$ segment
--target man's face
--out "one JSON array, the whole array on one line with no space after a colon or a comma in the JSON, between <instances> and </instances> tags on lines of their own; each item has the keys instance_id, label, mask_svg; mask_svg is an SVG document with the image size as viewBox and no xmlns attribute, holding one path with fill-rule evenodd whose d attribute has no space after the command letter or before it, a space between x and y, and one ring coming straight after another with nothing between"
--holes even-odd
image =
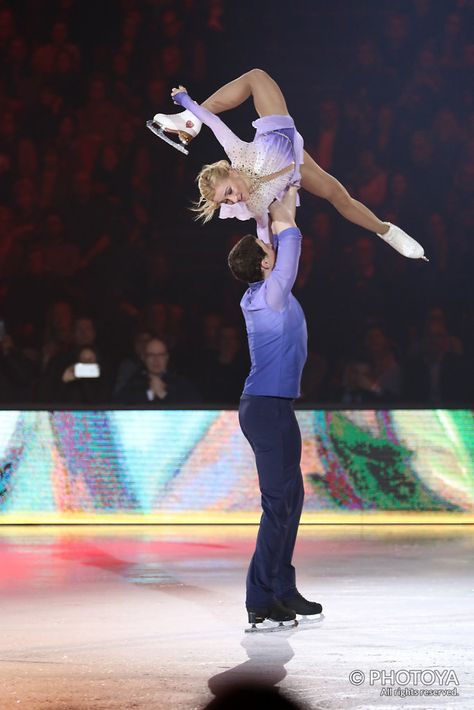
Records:
<instances>
[{"instance_id":1,"label":"man's face","mask_svg":"<svg viewBox=\"0 0 474 710\"><path fill-rule=\"evenodd\" d=\"M272 245L266 243L259 239L256 239L257 244L261 247L265 254L264 258L262 260L262 267L264 274L264 278L270 274L274 267L276 259L276 254L274 249Z\"/></svg>"},{"instance_id":2,"label":"man's face","mask_svg":"<svg viewBox=\"0 0 474 710\"><path fill-rule=\"evenodd\" d=\"M163 342L156 340L152 340L147 345L145 351L145 364L149 374L159 376L165 374L166 372L169 359L169 355L166 347Z\"/></svg>"}]
</instances>

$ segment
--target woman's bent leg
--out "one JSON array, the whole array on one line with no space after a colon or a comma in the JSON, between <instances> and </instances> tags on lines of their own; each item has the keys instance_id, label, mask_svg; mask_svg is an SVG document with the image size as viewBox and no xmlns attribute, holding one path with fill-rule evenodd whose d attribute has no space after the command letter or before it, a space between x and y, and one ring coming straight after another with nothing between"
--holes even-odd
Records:
<instances>
[{"instance_id":1,"label":"woman's bent leg","mask_svg":"<svg viewBox=\"0 0 474 710\"><path fill-rule=\"evenodd\" d=\"M253 69L223 86L202 103L203 107L215 114L217 114L236 107L252 96L256 111L260 117L270 115L287 115L288 111L284 97L277 83L265 72L259 69Z\"/></svg>"}]
</instances>

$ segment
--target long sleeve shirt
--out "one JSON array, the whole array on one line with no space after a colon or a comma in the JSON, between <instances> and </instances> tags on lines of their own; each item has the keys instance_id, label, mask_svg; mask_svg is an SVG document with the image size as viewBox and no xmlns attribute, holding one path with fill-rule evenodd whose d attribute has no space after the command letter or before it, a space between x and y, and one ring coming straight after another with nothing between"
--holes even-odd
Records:
<instances>
[{"instance_id":1,"label":"long sleeve shirt","mask_svg":"<svg viewBox=\"0 0 474 710\"><path fill-rule=\"evenodd\" d=\"M296 228L288 228L277 235L274 240L277 251L276 263L269 277L265 280L250 284L241 301L241 306L246 324L251 362L251 369L245 383L243 393L249 395L271 396L295 398L300 396L300 385L302 372L307 356L307 330L305 316L299 303L291 292L296 278L301 248L301 232Z\"/></svg>"},{"instance_id":2,"label":"long sleeve shirt","mask_svg":"<svg viewBox=\"0 0 474 710\"><path fill-rule=\"evenodd\" d=\"M288 115L271 115L256 120L251 124L256 130L254 140L250 142L243 141L218 117L192 100L186 92L180 92L173 97L175 102L188 109L200 120L210 128L228 156L232 167L252 179L275 175L272 179L260 182L256 181L256 185L247 202L241 202L231 205L221 204L219 216L224 219L233 217L242 220L255 219L257 224L257 236L268 244L269 240L269 215L268 208L274 199L281 199L290 185L298 185L301 178L300 167L304 159L304 150L303 139L296 129L292 118ZM291 166L289 170L283 174L277 173Z\"/></svg>"}]
</instances>

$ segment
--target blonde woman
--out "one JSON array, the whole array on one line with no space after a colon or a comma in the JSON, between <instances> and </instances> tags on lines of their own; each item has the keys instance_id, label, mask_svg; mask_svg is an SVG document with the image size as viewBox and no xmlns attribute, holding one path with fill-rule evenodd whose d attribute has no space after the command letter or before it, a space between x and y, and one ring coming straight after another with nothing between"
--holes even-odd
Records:
<instances>
[{"instance_id":1,"label":"blonde woman","mask_svg":"<svg viewBox=\"0 0 474 710\"><path fill-rule=\"evenodd\" d=\"M203 167L197 178L201 198L195 210L206 223L218 209L220 218L234 217L240 220L256 219L258 237L268 243L270 239L269 216L268 208L275 199L280 200L291 185L300 186L310 193L327 200L348 220L375 233L405 257L426 259L422 246L397 226L383 222L364 205L350 196L342 184L318 165L304 149L303 139L288 112L284 97L277 83L265 72L259 69L253 69L219 89L201 105L192 100L183 86L172 89L171 95L175 103L185 108L183 112L170 115L158 114L146 125L169 143L174 143L166 134L177 134L182 143L187 144L198 135L203 123L210 128L229 158ZM251 95L259 118L252 123L256 133L253 141L245 142L238 138L216 114L239 106Z\"/></svg>"}]
</instances>

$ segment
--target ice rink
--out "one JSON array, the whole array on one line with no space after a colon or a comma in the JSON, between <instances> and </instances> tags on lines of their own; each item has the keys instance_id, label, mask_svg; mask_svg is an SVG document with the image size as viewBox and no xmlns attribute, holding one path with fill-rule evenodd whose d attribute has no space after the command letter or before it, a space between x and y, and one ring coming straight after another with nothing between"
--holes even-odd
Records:
<instances>
[{"instance_id":1,"label":"ice rink","mask_svg":"<svg viewBox=\"0 0 474 710\"><path fill-rule=\"evenodd\" d=\"M234 683L256 679L274 686L305 708L327 710L386 708L474 708L474 534L470 526L301 526L295 560L299 590L306 596L324 604L324 620L278 633L245 634L244 586L246 570L254 545L256 526L8 527L0 528L1 625L0 630L0 710L22 707L31 710L200 709ZM438 690L439 695L421 695Z\"/></svg>"}]
</instances>

